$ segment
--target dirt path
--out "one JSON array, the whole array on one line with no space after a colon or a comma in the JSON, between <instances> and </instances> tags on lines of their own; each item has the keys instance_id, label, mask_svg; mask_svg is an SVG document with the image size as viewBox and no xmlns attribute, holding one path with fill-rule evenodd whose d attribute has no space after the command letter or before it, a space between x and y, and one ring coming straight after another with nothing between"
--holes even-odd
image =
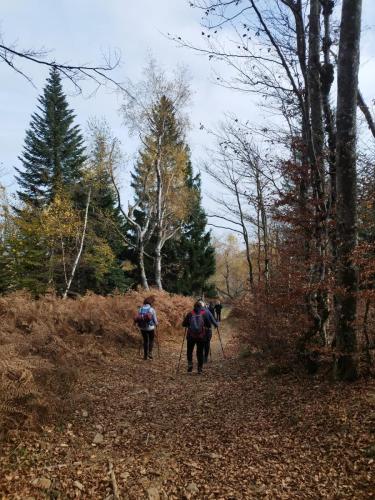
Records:
<instances>
[{"instance_id":1,"label":"dirt path","mask_svg":"<svg viewBox=\"0 0 375 500\"><path fill-rule=\"evenodd\" d=\"M127 350L119 361L85 368L74 417L57 427L45 428L42 435L28 436L27 440L17 438L3 450L0 466L5 472L0 480L0 490L4 499L74 498L99 499L112 498L113 488L108 476L108 462L112 463L122 499L178 499L182 498L219 499L284 498L371 498L373 460L366 453L371 444L369 411L374 397L365 386L332 386L288 375L276 378L266 377L264 367L237 355L230 325L224 321L222 335L230 359L223 360L217 338L213 343L213 359L202 376L186 373L185 355L178 375L175 370L179 354L180 342L163 344L161 358L145 362L139 357L137 349Z\"/></svg>"}]
</instances>

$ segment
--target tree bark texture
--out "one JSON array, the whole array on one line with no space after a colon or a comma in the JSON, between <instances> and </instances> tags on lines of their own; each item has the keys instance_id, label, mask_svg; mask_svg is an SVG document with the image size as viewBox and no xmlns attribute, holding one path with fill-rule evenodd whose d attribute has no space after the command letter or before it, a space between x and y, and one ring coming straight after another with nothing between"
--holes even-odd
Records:
<instances>
[{"instance_id":1,"label":"tree bark texture","mask_svg":"<svg viewBox=\"0 0 375 500\"><path fill-rule=\"evenodd\" d=\"M338 290L336 296L336 347L338 352L336 360L336 376L342 380L352 380L356 378L358 369L356 327L357 297L358 281L356 269L353 262L352 254L357 242L357 185L356 162L356 115L358 96L358 77L360 58L361 17L362 7L362 0L343 0L339 48L338 67L337 124L336 161L337 215L337 252L336 277Z\"/></svg>"},{"instance_id":2,"label":"tree bark texture","mask_svg":"<svg viewBox=\"0 0 375 500\"><path fill-rule=\"evenodd\" d=\"M311 128L310 137L310 159L312 191L313 195L315 260L313 264L312 277L315 289L309 299L309 306L314 308L314 312L310 310L313 321L313 329L311 336L318 334L324 341L326 337L325 330L329 315L327 295L322 285L326 277L327 225L325 174L324 149L324 135L323 106L320 57L321 51L320 43L321 37L320 19L321 9L320 0L310 0L309 34L308 79Z\"/></svg>"}]
</instances>

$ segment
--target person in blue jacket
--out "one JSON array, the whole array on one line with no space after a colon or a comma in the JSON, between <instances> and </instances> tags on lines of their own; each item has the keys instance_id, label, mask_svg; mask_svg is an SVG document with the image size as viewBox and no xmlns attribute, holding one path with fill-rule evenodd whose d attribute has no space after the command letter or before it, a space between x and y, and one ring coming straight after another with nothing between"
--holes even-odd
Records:
<instances>
[{"instance_id":1,"label":"person in blue jacket","mask_svg":"<svg viewBox=\"0 0 375 500\"><path fill-rule=\"evenodd\" d=\"M144 360L153 359L153 349L155 334L155 329L158 325L158 322L156 312L153 306L154 299L151 297L149 297L144 300L143 306L139 308L138 313L135 319L135 322L138 326L142 335L143 339Z\"/></svg>"}]
</instances>

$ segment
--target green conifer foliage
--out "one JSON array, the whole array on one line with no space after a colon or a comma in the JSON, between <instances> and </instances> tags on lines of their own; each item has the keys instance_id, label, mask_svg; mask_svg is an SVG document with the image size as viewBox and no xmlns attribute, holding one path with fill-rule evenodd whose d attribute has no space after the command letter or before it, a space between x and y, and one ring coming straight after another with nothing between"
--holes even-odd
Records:
<instances>
[{"instance_id":1,"label":"green conifer foliage","mask_svg":"<svg viewBox=\"0 0 375 500\"><path fill-rule=\"evenodd\" d=\"M163 257L165 262L163 279L166 289L171 292L187 295L215 295L215 290L213 285L209 283L209 279L215 272L215 250L211 243L211 233L206 229L207 219L204 210L201 205L201 180L199 174L194 177L191 164L189 161L188 166L187 185L195 191L196 196L192 198L192 208L188 219L182 229L180 236L166 244Z\"/></svg>"},{"instance_id":2,"label":"green conifer foliage","mask_svg":"<svg viewBox=\"0 0 375 500\"><path fill-rule=\"evenodd\" d=\"M48 254L47 247L41 224L40 214L38 210L27 207L19 214L13 218L13 226L11 231L6 240L5 255L7 259L8 276L12 276L12 280L10 289L25 289L31 292L33 296L38 296L46 292L50 284L51 272L50 257Z\"/></svg>"},{"instance_id":3,"label":"green conifer foliage","mask_svg":"<svg viewBox=\"0 0 375 500\"><path fill-rule=\"evenodd\" d=\"M125 232L123 218L120 212L109 172L122 157L116 140L112 135L111 131L105 121L94 121L89 124L91 136L89 152L89 167L86 172L87 180L91 187L92 192L89 213L89 228L86 247L73 289L81 294L88 289L101 294L111 293L115 290L124 291L128 289L131 282L122 269L121 264L124 259L124 243L121 235ZM83 192L80 199L84 200ZM84 184L82 190L86 189Z\"/></svg>"},{"instance_id":4,"label":"green conifer foliage","mask_svg":"<svg viewBox=\"0 0 375 500\"><path fill-rule=\"evenodd\" d=\"M58 191L64 186L71 187L78 183L81 178L81 168L85 159L83 141L78 125L74 125L75 114L69 109L67 101L63 91L60 74L56 69L52 69L42 95L38 98L39 104L36 112L32 115L29 129L27 129L23 153L20 158L23 168L18 170L17 180L19 185L18 195L21 201L37 207L41 207L51 202Z\"/></svg>"}]
</instances>

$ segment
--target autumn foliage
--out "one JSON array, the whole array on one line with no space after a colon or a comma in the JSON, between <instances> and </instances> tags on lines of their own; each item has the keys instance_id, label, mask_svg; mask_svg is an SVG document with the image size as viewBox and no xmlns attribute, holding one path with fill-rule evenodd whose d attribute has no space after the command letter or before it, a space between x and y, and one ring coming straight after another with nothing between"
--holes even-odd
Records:
<instances>
[{"instance_id":1,"label":"autumn foliage","mask_svg":"<svg viewBox=\"0 0 375 500\"><path fill-rule=\"evenodd\" d=\"M2 429L20 424L24 426L31 426L49 419L64 410L68 411L74 400L74 389L79 386L80 374L86 366L109 362L119 356L132 345L139 343L139 334L132 321L138 306L142 305L146 292L133 291L126 294L107 297L88 295L79 300L62 300L53 295L48 295L37 301L31 299L30 295L18 293L0 298L0 315L2 328L0 334L0 421ZM159 335L164 342L177 333L183 315L191 306L191 299L160 292L154 292L155 304L160 324Z\"/></svg>"}]
</instances>

